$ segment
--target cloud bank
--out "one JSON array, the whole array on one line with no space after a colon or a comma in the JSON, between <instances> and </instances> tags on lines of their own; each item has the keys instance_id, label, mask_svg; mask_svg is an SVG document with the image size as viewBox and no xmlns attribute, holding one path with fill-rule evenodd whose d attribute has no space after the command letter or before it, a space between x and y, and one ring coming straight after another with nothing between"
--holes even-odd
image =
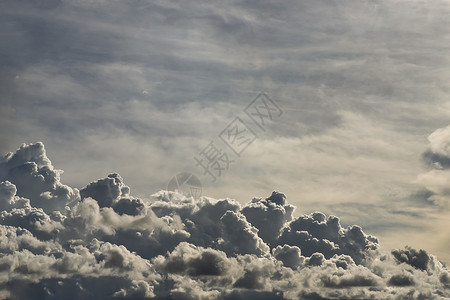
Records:
<instances>
[{"instance_id":1,"label":"cloud bank","mask_svg":"<svg viewBox=\"0 0 450 300\"><path fill-rule=\"evenodd\" d=\"M62 171L54 168L46 153L43 143L23 145L14 153L7 153L0 162L0 298L15 299L96 299L102 298L133 299L439 299L450 297L450 274L446 267L432 255L423 250L407 247L386 252L381 251L378 239L366 233L357 225L342 227L339 218L318 212L294 217L295 207L288 202L286 195L276 191L266 198L255 198L243 206L233 199L189 198L175 192L161 191L152 195L151 199L134 198L121 176L114 173L88 184L80 190L61 184L60 177Z\"/></svg>"}]
</instances>

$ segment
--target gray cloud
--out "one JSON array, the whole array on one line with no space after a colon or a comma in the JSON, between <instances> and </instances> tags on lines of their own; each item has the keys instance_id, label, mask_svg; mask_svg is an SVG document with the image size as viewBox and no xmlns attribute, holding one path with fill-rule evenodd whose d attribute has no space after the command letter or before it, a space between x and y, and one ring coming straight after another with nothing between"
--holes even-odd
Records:
<instances>
[{"instance_id":1,"label":"gray cloud","mask_svg":"<svg viewBox=\"0 0 450 300\"><path fill-rule=\"evenodd\" d=\"M287 222L292 220L295 207L286 202L286 197L284 194L277 192L273 192L271 196L265 199L254 198L252 202L242 208L242 212L250 223L254 224L259 230L258 234L264 241L270 245L274 245L275 241L278 239L281 229Z\"/></svg>"},{"instance_id":2,"label":"gray cloud","mask_svg":"<svg viewBox=\"0 0 450 300\"><path fill-rule=\"evenodd\" d=\"M301 255L301 250L300 248L296 246L291 246L286 244L282 246L278 246L272 249L273 256L278 260L282 262L284 266L289 267L295 269L304 263L304 259Z\"/></svg>"},{"instance_id":3,"label":"gray cloud","mask_svg":"<svg viewBox=\"0 0 450 300\"><path fill-rule=\"evenodd\" d=\"M32 201L20 195L16 185L24 187L29 180L30 168L17 168L15 182L6 181L0 182L0 203L3 210L0 219L0 294L3 298L88 299L110 298L125 299L313 299L391 298L431 299L450 296L450 272L432 254L409 247L386 252L380 251L378 241L375 237L365 234L359 226L342 227L338 218L333 216L327 217L319 212L298 217L291 216L295 207L288 203L286 195L275 191L267 199L255 198L243 206L231 199L218 200L206 197L195 199L174 192L160 191L148 200L135 199L119 174L112 174L88 184L75 200L67 198L63 210L47 212L33 205L39 201ZM16 153L7 155L1 169L5 175L14 163L19 166L34 162L39 173L39 165L52 166L41 143L21 147ZM50 186L42 179L21 194L36 197L35 191L46 190ZM274 225L269 230L268 223Z\"/></svg>"},{"instance_id":4,"label":"gray cloud","mask_svg":"<svg viewBox=\"0 0 450 300\"><path fill-rule=\"evenodd\" d=\"M322 253L325 257L330 258L336 254L345 254L349 255L359 264L365 257L367 252L373 250L377 250L379 247L377 238L369 235L366 235L359 226L355 225L344 228L341 227L339 218L332 216L326 217L323 213L317 212L312 214L299 217L290 222L283 229L278 240L278 244L284 244L295 245L301 248L303 254L309 256L316 252Z\"/></svg>"},{"instance_id":5,"label":"gray cloud","mask_svg":"<svg viewBox=\"0 0 450 300\"><path fill-rule=\"evenodd\" d=\"M78 199L78 190L74 189L62 184L60 181L61 170L54 169L50 161L46 156L44 146L41 142L35 144L27 145L23 144L15 153L9 153L1 158L0 165L0 180L5 181L9 181L15 185L17 190L17 195L28 198L33 207L43 208L46 212L50 212L54 210L63 210L70 201Z\"/></svg>"},{"instance_id":6,"label":"gray cloud","mask_svg":"<svg viewBox=\"0 0 450 300\"><path fill-rule=\"evenodd\" d=\"M429 171L422 173L417 176L416 181L419 185L423 186L426 192L423 197L431 203L439 207L447 207L450 202L450 191L448 187L448 184L450 176L449 168L450 164L450 126L437 129L428 136L429 146L427 150L422 155L423 160L427 164Z\"/></svg>"}]
</instances>

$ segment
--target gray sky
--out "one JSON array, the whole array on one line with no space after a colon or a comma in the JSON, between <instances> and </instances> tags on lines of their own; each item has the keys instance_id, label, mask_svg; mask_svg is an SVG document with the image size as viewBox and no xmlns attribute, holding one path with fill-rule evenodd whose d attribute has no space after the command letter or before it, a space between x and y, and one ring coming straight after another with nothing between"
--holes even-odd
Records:
<instances>
[{"instance_id":1,"label":"gray sky","mask_svg":"<svg viewBox=\"0 0 450 300\"><path fill-rule=\"evenodd\" d=\"M268 196L274 189L286 193L290 202L299 207L295 214L309 213L318 210L339 216L344 225L359 223L367 232L378 236L386 249L407 245L428 250L450 264L448 229L450 225L448 203L450 176L445 165L431 168L424 155L428 150L445 158L450 135L440 131L428 140L431 133L450 124L450 53L450 3L446 1L170 1L108 1L60 0L8 1L0 2L0 100L0 152L14 151L23 143L42 141L54 166L65 171L61 182L79 188L112 172L119 172L136 196L146 197L166 187L171 177L183 170L196 174L204 185L203 194L218 198L229 197L245 203L255 196ZM211 140L226 149L217 136L236 116L245 117L243 110L262 90L283 110L283 115L267 125L266 131L253 127L258 137L214 184L195 166L194 158Z\"/></svg>"}]
</instances>

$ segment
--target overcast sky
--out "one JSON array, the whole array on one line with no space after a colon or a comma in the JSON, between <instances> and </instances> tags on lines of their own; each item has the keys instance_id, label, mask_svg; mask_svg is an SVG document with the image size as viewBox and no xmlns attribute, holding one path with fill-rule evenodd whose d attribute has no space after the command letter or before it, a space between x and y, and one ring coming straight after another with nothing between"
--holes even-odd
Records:
<instances>
[{"instance_id":1,"label":"overcast sky","mask_svg":"<svg viewBox=\"0 0 450 300\"><path fill-rule=\"evenodd\" d=\"M65 171L62 182L78 189L112 172L119 173L135 195L145 198L166 187L170 179L179 172L192 172L202 181L204 195L220 198L230 197L244 204L255 196L267 196L275 189L284 192L297 208L296 214L319 211L340 216L342 224L361 224L367 232L378 236L383 247L390 248L408 245L429 251L448 264L450 260L449 246L450 150L450 81L450 1L398 1L130 1L51 0L15 1L0 1L0 149L2 154L16 150L21 144L42 141L54 166ZM194 159L212 141L235 161L214 183ZM241 118L254 132L256 139L237 157L218 136L235 117ZM262 130L243 111L262 90L282 109Z\"/></svg>"}]
</instances>

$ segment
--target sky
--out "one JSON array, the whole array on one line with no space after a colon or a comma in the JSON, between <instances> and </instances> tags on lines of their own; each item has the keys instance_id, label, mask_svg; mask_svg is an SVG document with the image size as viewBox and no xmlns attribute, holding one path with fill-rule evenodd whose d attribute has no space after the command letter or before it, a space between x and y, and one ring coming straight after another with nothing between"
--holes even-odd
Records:
<instances>
[{"instance_id":1,"label":"sky","mask_svg":"<svg viewBox=\"0 0 450 300\"><path fill-rule=\"evenodd\" d=\"M450 2L442 0L429 2L415 0L401 1L144 1L41 0L17 1L3 0L0 6L0 153L15 152L24 143L42 142L53 166L64 171L60 182L78 190L112 173L119 173L136 198L150 199L154 193L166 189L170 180L180 172L190 172L201 180L203 194L217 199L231 198L243 205L255 197L266 197L274 191L282 191L296 208L294 216L319 212L339 216L343 226L357 224L380 239L381 249L402 248L406 245L427 251L449 265L450 191L450 81L450 32ZM195 160L212 141L232 162L214 181ZM223 141L236 118L246 125L254 139L238 156ZM260 128L244 109L252 108L262 91L275 114Z\"/></svg>"}]
</instances>

